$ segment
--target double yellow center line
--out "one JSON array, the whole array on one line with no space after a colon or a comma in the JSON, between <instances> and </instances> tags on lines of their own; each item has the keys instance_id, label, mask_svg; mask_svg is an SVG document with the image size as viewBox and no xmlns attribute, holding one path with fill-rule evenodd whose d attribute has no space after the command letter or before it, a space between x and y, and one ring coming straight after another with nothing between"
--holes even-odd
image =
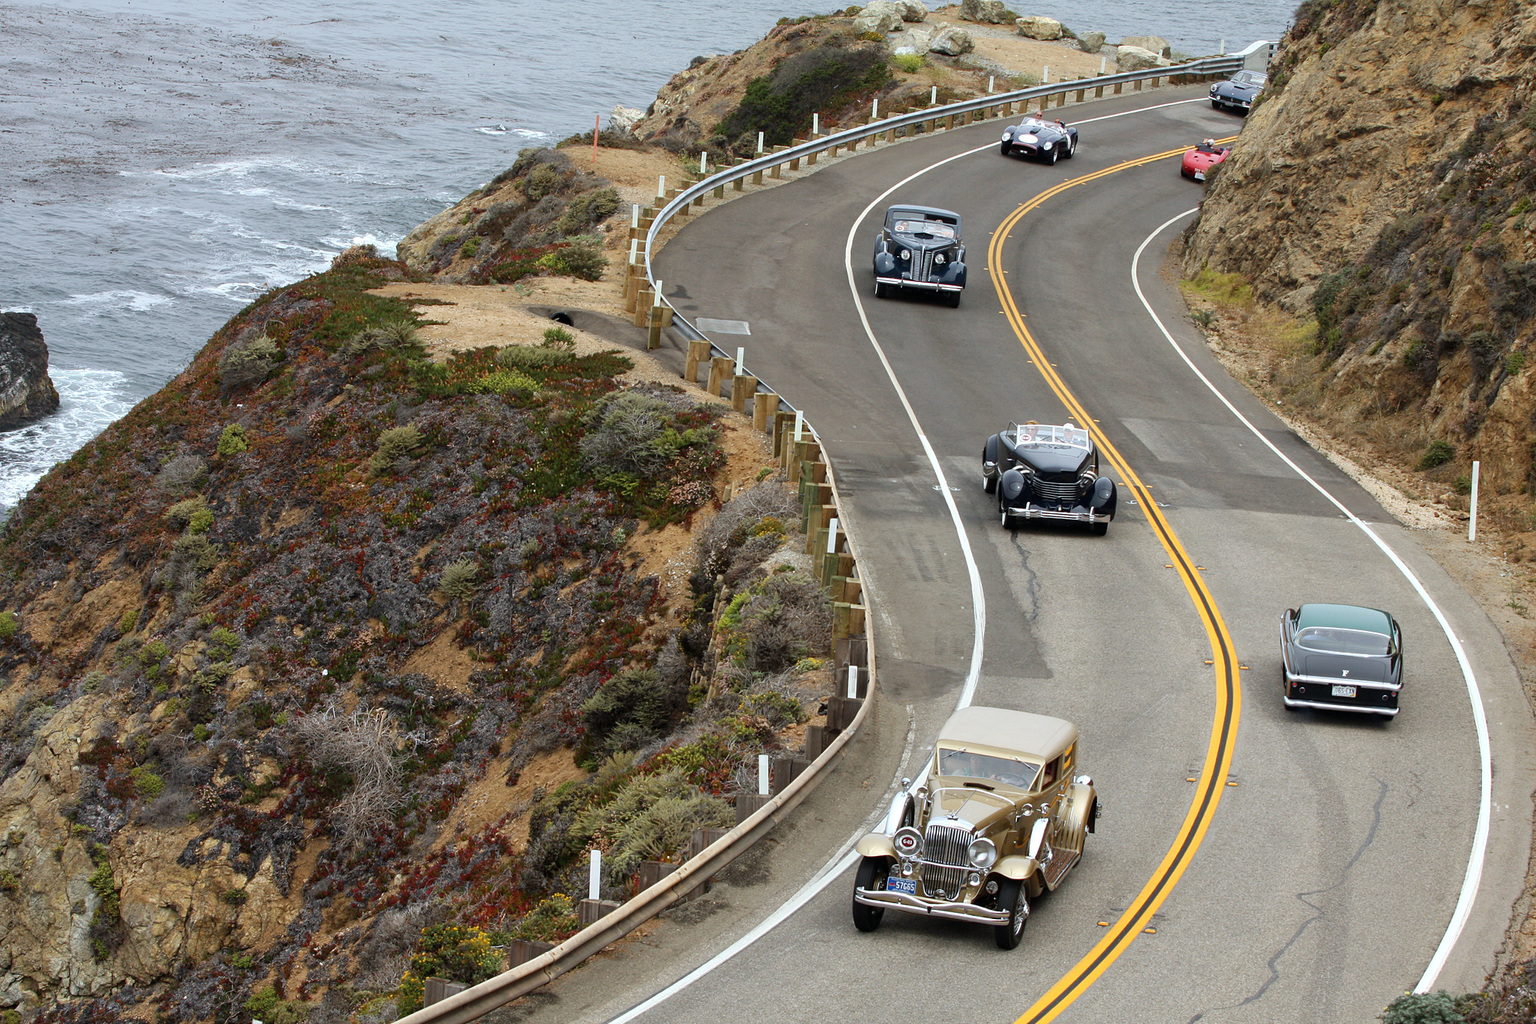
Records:
<instances>
[{"instance_id":1,"label":"double yellow center line","mask_svg":"<svg viewBox=\"0 0 1536 1024\"><path fill-rule=\"evenodd\" d=\"M1215 692L1215 711L1205 759L1193 801L1170 848L1148 882L1099 943L1015 1022L1019 1024L1046 1024L1089 988L1144 929L1177 883L1196 852L1215 813L1231 765L1241 702L1239 668L1232 642L1214 602L1194 564L1144 484L1058 374L1030 332L1001 272L1003 244L1023 217L1066 189L1181 154L1183 148L1128 161L1055 185L1015 210L997 229L988 247L988 269L1010 326L1054 393L1058 396L1077 422L1091 431L1102 454L1134 496L1182 580L1209 637L1213 653Z\"/></svg>"}]
</instances>

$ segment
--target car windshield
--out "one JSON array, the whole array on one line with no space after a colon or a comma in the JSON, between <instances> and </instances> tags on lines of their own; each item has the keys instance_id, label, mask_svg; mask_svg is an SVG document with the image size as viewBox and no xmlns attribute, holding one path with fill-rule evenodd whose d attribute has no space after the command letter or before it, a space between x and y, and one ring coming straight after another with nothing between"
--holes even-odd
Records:
<instances>
[{"instance_id":1,"label":"car windshield","mask_svg":"<svg viewBox=\"0 0 1536 1024\"><path fill-rule=\"evenodd\" d=\"M1261 86L1265 83L1267 76L1263 73L1251 71L1239 71L1229 80L1235 84L1245 86Z\"/></svg>"},{"instance_id":2,"label":"car windshield","mask_svg":"<svg viewBox=\"0 0 1536 1024\"><path fill-rule=\"evenodd\" d=\"M962 776L995 781L1027 789L1031 786L1041 766L1030 762L1012 758L941 747L937 752L938 774L946 776Z\"/></svg>"},{"instance_id":3,"label":"car windshield","mask_svg":"<svg viewBox=\"0 0 1536 1024\"><path fill-rule=\"evenodd\" d=\"M1333 627L1309 627L1298 632L1296 643L1306 649L1323 653L1371 656L1386 656L1389 652L1389 638L1381 634L1359 630Z\"/></svg>"},{"instance_id":4,"label":"car windshield","mask_svg":"<svg viewBox=\"0 0 1536 1024\"><path fill-rule=\"evenodd\" d=\"M1025 423L1014 427L1015 445L1048 446L1065 446L1087 450L1089 446L1089 436L1087 430L1076 427L1071 424L1058 425Z\"/></svg>"},{"instance_id":5,"label":"car windshield","mask_svg":"<svg viewBox=\"0 0 1536 1024\"><path fill-rule=\"evenodd\" d=\"M950 239L955 238L955 229L952 225L932 221L903 219L895 221L892 229L899 233L917 235L925 234L935 238Z\"/></svg>"}]
</instances>

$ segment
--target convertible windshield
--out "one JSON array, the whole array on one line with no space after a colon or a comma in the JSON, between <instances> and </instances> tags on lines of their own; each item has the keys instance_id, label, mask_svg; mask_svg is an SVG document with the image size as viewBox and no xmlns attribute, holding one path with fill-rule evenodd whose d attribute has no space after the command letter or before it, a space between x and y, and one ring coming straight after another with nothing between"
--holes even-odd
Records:
<instances>
[{"instance_id":1,"label":"convertible windshield","mask_svg":"<svg viewBox=\"0 0 1536 1024\"><path fill-rule=\"evenodd\" d=\"M1267 81L1267 76L1263 73L1246 70L1235 73L1230 80L1233 84L1247 86L1262 86Z\"/></svg>"},{"instance_id":2,"label":"convertible windshield","mask_svg":"<svg viewBox=\"0 0 1536 1024\"><path fill-rule=\"evenodd\" d=\"M995 781L1025 789L1030 788L1040 768L1037 764L1011 758L971 752L960 749L939 748L937 754L938 774L946 776L962 776Z\"/></svg>"},{"instance_id":3,"label":"convertible windshield","mask_svg":"<svg viewBox=\"0 0 1536 1024\"><path fill-rule=\"evenodd\" d=\"M1059 425L1047 425L1028 423L1014 426L1015 445L1047 445L1068 446L1086 450L1089 445L1089 436L1087 430L1069 424Z\"/></svg>"},{"instance_id":4,"label":"convertible windshield","mask_svg":"<svg viewBox=\"0 0 1536 1024\"><path fill-rule=\"evenodd\" d=\"M938 222L918 220L897 220L893 226L893 230L899 233L917 235L928 235L935 238L952 239L956 237L955 228L951 225Z\"/></svg>"},{"instance_id":5,"label":"convertible windshield","mask_svg":"<svg viewBox=\"0 0 1536 1024\"><path fill-rule=\"evenodd\" d=\"M1296 644L1309 650L1326 653L1366 656L1386 656L1389 652L1389 638L1381 634L1358 630L1327 627L1310 627L1302 630L1297 636Z\"/></svg>"}]
</instances>

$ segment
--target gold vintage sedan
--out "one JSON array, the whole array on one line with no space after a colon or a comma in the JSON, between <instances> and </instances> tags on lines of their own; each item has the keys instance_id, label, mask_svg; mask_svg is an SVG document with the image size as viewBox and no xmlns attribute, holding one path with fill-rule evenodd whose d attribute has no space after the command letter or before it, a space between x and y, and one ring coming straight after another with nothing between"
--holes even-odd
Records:
<instances>
[{"instance_id":1,"label":"gold vintage sedan","mask_svg":"<svg viewBox=\"0 0 1536 1024\"><path fill-rule=\"evenodd\" d=\"M1100 803L1090 776L1075 775L1078 731L1070 722L1042 715L996 708L972 707L955 712L940 732L928 782L914 792L901 792L893 803L883 831L865 837L856 847L862 858L857 874L852 908L855 927L865 932L876 930L886 910L992 925L998 947L1011 950L1019 944L1029 912L1029 899L1056 888L1082 856L1086 834L1094 831Z\"/></svg>"}]
</instances>

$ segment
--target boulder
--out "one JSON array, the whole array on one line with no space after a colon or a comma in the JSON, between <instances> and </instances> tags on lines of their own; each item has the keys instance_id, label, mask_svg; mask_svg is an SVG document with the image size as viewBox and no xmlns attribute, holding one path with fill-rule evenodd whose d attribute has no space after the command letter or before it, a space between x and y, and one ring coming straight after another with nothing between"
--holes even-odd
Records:
<instances>
[{"instance_id":1,"label":"boulder","mask_svg":"<svg viewBox=\"0 0 1536 1024\"><path fill-rule=\"evenodd\" d=\"M854 31L860 34L871 32L887 33L900 30L904 22L902 12L898 5L890 0L875 0L862 9L854 19L853 26Z\"/></svg>"},{"instance_id":2,"label":"boulder","mask_svg":"<svg viewBox=\"0 0 1536 1024\"><path fill-rule=\"evenodd\" d=\"M1062 23L1052 18L1036 15L1018 17L1016 21L1018 33L1025 37L1042 40L1056 40L1062 38L1063 34Z\"/></svg>"},{"instance_id":3,"label":"boulder","mask_svg":"<svg viewBox=\"0 0 1536 1024\"><path fill-rule=\"evenodd\" d=\"M930 40L928 46L929 52L937 53L949 56L957 56L974 51L974 41L969 32L963 29L951 26L945 26L935 33Z\"/></svg>"},{"instance_id":4,"label":"boulder","mask_svg":"<svg viewBox=\"0 0 1536 1024\"><path fill-rule=\"evenodd\" d=\"M645 117L645 111L635 108L629 108L622 105L615 105L610 113L608 126L610 130L620 134L627 135L632 134L634 126Z\"/></svg>"},{"instance_id":5,"label":"boulder","mask_svg":"<svg viewBox=\"0 0 1536 1024\"><path fill-rule=\"evenodd\" d=\"M961 19L986 24L1004 24L1009 20L1010 14L1002 0L962 0L959 15Z\"/></svg>"},{"instance_id":6,"label":"boulder","mask_svg":"<svg viewBox=\"0 0 1536 1024\"><path fill-rule=\"evenodd\" d=\"M0 313L0 430L16 429L54 412L59 408L59 396L48 374L48 351L34 314L17 312Z\"/></svg>"},{"instance_id":7,"label":"boulder","mask_svg":"<svg viewBox=\"0 0 1536 1024\"><path fill-rule=\"evenodd\" d=\"M1078 45L1083 52L1094 54L1099 53L1105 43L1106 37L1103 31L1091 30L1078 36Z\"/></svg>"},{"instance_id":8,"label":"boulder","mask_svg":"<svg viewBox=\"0 0 1536 1024\"><path fill-rule=\"evenodd\" d=\"M1132 36L1123 38L1120 43L1121 47L1134 47L1146 50L1164 58L1171 57L1171 48L1169 43L1166 39L1156 36Z\"/></svg>"},{"instance_id":9,"label":"boulder","mask_svg":"<svg viewBox=\"0 0 1536 1024\"><path fill-rule=\"evenodd\" d=\"M919 0L894 0L896 7L900 10L903 22L916 23L924 22L929 12L926 4Z\"/></svg>"},{"instance_id":10,"label":"boulder","mask_svg":"<svg viewBox=\"0 0 1536 1024\"><path fill-rule=\"evenodd\" d=\"M913 28L907 30L891 40L892 53L897 55L908 54L926 54L929 50L929 44L937 30L932 28Z\"/></svg>"},{"instance_id":11,"label":"boulder","mask_svg":"<svg viewBox=\"0 0 1536 1024\"><path fill-rule=\"evenodd\" d=\"M1139 71L1168 65L1172 62L1154 52L1135 46L1122 43L1117 49L1116 60L1117 70L1121 72Z\"/></svg>"}]
</instances>

